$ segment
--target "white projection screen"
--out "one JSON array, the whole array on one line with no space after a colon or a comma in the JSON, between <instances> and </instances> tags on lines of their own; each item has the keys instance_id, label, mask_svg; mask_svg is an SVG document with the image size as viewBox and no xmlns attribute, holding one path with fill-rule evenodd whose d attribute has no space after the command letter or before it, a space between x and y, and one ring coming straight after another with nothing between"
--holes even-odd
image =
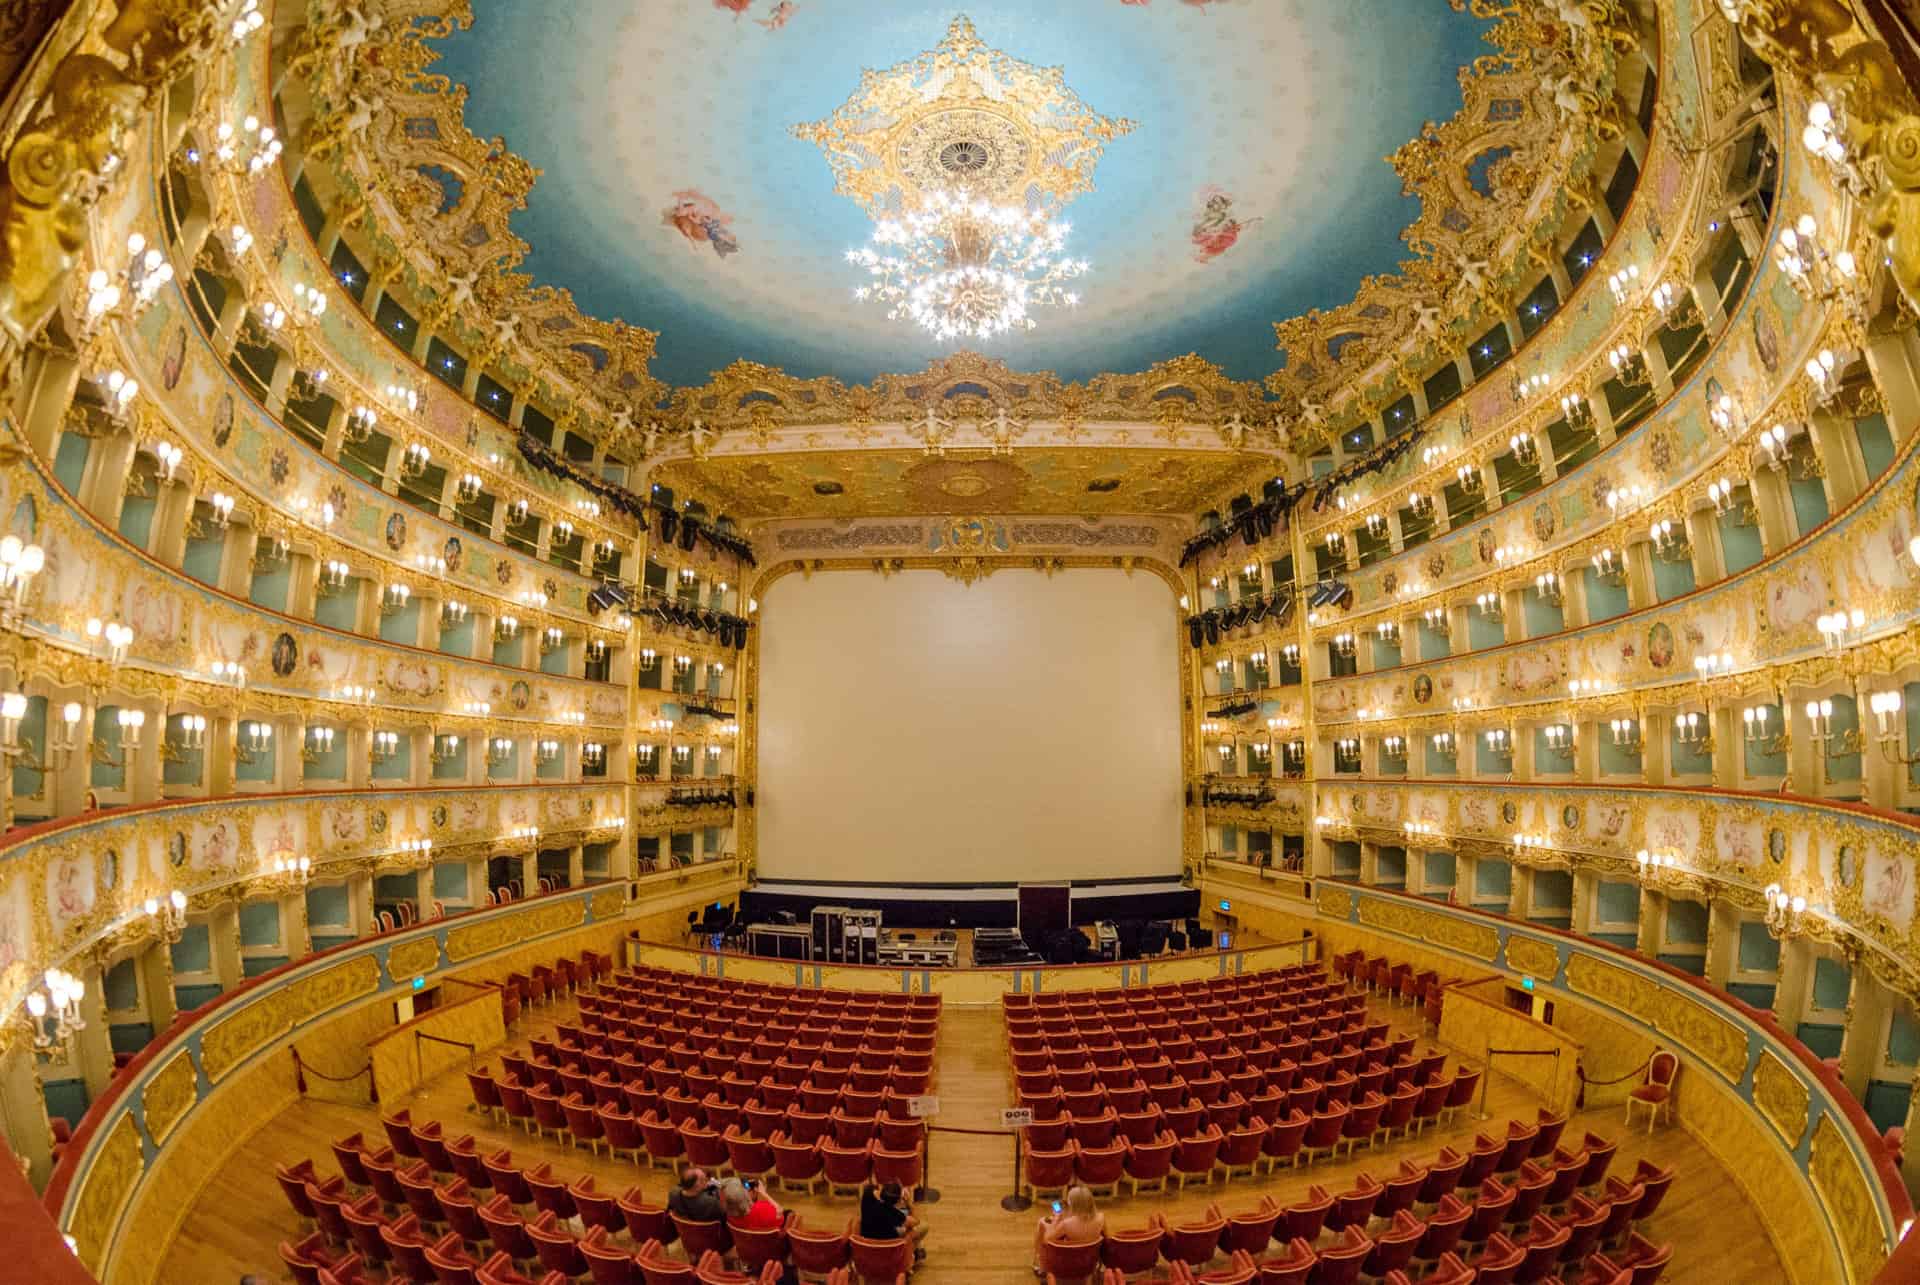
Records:
<instances>
[{"instance_id":1,"label":"white projection screen","mask_svg":"<svg viewBox=\"0 0 1920 1285\"><path fill-rule=\"evenodd\" d=\"M1182 831L1177 633L1172 589L1145 571L1003 569L967 585L936 571L788 574L771 585L760 606L757 860L762 878L897 884L1136 878L1179 874Z\"/></svg>"}]
</instances>

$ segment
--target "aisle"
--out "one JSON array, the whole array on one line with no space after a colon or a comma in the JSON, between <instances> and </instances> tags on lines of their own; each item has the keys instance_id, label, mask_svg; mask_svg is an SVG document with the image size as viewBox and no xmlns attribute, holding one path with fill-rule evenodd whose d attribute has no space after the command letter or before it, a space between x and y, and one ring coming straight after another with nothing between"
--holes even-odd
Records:
<instances>
[{"instance_id":1,"label":"aisle","mask_svg":"<svg viewBox=\"0 0 1920 1285\"><path fill-rule=\"evenodd\" d=\"M229 1282L250 1271L270 1281L288 1280L275 1246L294 1234L294 1219L274 1181L273 1165L312 1158L323 1175L338 1172L328 1143L356 1131L383 1139L379 1109L302 1101L246 1142L200 1192L163 1265L162 1282ZM1621 1139L1612 1172L1630 1174L1638 1158L1680 1166L1677 1179L1648 1230L1651 1239L1677 1243L1667 1280L1678 1282L1785 1279L1758 1216L1720 1167L1678 1127L1627 1134L1618 1108L1576 1115L1566 1128L1570 1140L1589 1130ZM943 1199L921 1209L932 1226L929 1260L913 1278L917 1285L974 1285L1032 1280L1028 1267L1035 1211L1014 1214L998 1207L1012 1183L1012 1138L938 1134L933 1137L929 1176ZM1102 1202L1111 1222L1132 1226L1159 1212L1174 1221L1217 1203L1229 1212L1257 1204L1264 1193L1284 1204L1301 1197L1311 1184L1345 1190L1361 1171L1387 1175L1404 1159L1422 1160L1447 1143L1467 1143L1481 1126L1465 1114L1455 1123L1350 1159L1261 1178ZM1012 1092L999 1010L949 1008L943 1015L936 1067L941 1125L993 1129ZM485 1150L510 1147L516 1163L530 1167L549 1160L563 1175L594 1174L600 1187L619 1191L638 1182L654 1203L663 1200L669 1179L664 1169L640 1169L494 1123L466 1110L472 1098L458 1069L431 1083L405 1103L418 1117L441 1119L452 1137L472 1132ZM858 1205L854 1199L774 1194L813 1226L843 1225ZM1538 1100L1503 1076L1489 1087L1490 1130L1514 1114L1531 1118ZM515 1033L516 1046L574 1013L570 1000L535 1012ZM1398 1027L1413 1027L1410 1009L1382 1010Z\"/></svg>"}]
</instances>

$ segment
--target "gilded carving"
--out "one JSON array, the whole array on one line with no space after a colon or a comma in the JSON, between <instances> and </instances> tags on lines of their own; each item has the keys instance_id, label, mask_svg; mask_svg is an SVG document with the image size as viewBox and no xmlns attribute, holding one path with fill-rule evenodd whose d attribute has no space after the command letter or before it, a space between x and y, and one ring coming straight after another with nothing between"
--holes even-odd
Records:
<instances>
[{"instance_id":1,"label":"gilded carving","mask_svg":"<svg viewBox=\"0 0 1920 1285\"><path fill-rule=\"evenodd\" d=\"M1806 1127L1810 1098L1810 1093L1804 1082L1770 1051L1763 1050L1755 1067L1753 1081L1753 1098L1760 1111L1780 1133L1790 1148L1796 1146Z\"/></svg>"},{"instance_id":2,"label":"gilded carving","mask_svg":"<svg viewBox=\"0 0 1920 1285\"><path fill-rule=\"evenodd\" d=\"M253 1054L292 1028L295 1009L292 987L267 990L257 999L210 1027L202 1037L201 1063L209 1083L216 1084Z\"/></svg>"},{"instance_id":3,"label":"gilded carving","mask_svg":"<svg viewBox=\"0 0 1920 1285\"><path fill-rule=\"evenodd\" d=\"M617 885L598 890L592 896L589 902L591 917L597 922L620 917L623 912L627 902L625 890Z\"/></svg>"},{"instance_id":4,"label":"gilded carving","mask_svg":"<svg viewBox=\"0 0 1920 1285\"><path fill-rule=\"evenodd\" d=\"M1576 993L1586 995L1627 1013L1691 1051L1732 1082L1738 1082L1746 1069L1748 1039L1743 1029L1653 978L1603 960L1578 949L1570 954L1566 967L1567 983Z\"/></svg>"},{"instance_id":5,"label":"gilded carving","mask_svg":"<svg viewBox=\"0 0 1920 1285\"><path fill-rule=\"evenodd\" d=\"M1862 1171L1851 1147L1830 1112L1823 1113L1815 1125L1808 1160L1808 1172L1839 1238L1852 1281L1862 1283L1873 1280L1886 1260L1895 1231L1882 1221L1875 1181Z\"/></svg>"},{"instance_id":6,"label":"gilded carving","mask_svg":"<svg viewBox=\"0 0 1920 1285\"><path fill-rule=\"evenodd\" d=\"M473 924L456 927L447 932L446 959L456 963L490 953L521 941L585 923L586 903L578 898L539 906L521 912L487 918Z\"/></svg>"},{"instance_id":7,"label":"gilded carving","mask_svg":"<svg viewBox=\"0 0 1920 1285\"><path fill-rule=\"evenodd\" d=\"M133 1113L123 1111L113 1125L80 1179L77 1191L71 1196L64 1222L66 1232L74 1237L80 1259L98 1276L110 1246L112 1231L128 1196L144 1169L144 1157Z\"/></svg>"},{"instance_id":8,"label":"gilded carving","mask_svg":"<svg viewBox=\"0 0 1920 1285\"><path fill-rule=\"evenodd\" d=\"M1362 924L1402 934L1487 961L1493 960L1499 952L1498 932L1490 925L1466 921L1458 917L1424 910L1391 900L1362 896L1359 903L1359 917Z\"/></svg>"},{"instance_id":9,"label":"gilded carving","mask_svg":"<svg viewBox=\"0 0 1920 1285\"><path fill-rule=\"evenodd\" d=\"M1510 932L1507 941L1507 965L1509 969L1538 978L1551 979L1557 974L1559 967L1559 951L1552 943Z\"/></svg>"},{"instance_id":10,"label":"gilded carving","mask_svg":"<svg viewBox=\"0 0 1920 1285\"><path fill-rule=\"evenodd\" d=\"M163 1143L175 1125L194 1104L197 1096L197 1077L189 1052L182 1048L148 1082L142 1092L142 1106L147 1132L156 1145Z\"/></svg>"},{"instance_id":11,"label":"gilded carving","mask_svg":"<svg viewBox=\"0 0 1920 1285\"><path fill-rule=\"evenodd\" d=\"M432 972L439 964L440 953L438 940L430 935L413 940L399 943L391 948L387 960L387 973L392 981L398 983Z\"/></svg>"},{"instance_id":12,"label":"gilded carving","mask_svg":"<svg viewBox=\"0 0 1920 1285\"><path fill-rule=\"evenodd\" d=\"M1319 913L1323 916L1345 921L1351 913L1354 893L1346 886L1332 881L1321 881L1316 896L1316 901Z\"/></svg>"}]
</instances>

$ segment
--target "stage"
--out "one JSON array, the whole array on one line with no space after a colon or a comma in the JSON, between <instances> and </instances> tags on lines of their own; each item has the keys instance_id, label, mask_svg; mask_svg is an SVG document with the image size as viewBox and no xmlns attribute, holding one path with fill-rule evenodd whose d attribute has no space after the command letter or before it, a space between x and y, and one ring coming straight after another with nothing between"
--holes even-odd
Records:
<instances>
[{"instance_id":1,"label":"stage","mask_svg":"<svg viewBox=\"0 0 1920 1285\"><path fill-rule=\"evenodd\" d=\"M892 884L761 879L740 894L739 919L747 923L768 922L784 910L804 925L815 906L829 905L881 910L888 928L921 929L966 928L1010 928L1018 926L1018 883ZM1174 876L1123 879L1071 881L1070 922L1077 927L1105 920L1183 920L1199 915L1200 894Z\"/></svg>"}]
</instances>

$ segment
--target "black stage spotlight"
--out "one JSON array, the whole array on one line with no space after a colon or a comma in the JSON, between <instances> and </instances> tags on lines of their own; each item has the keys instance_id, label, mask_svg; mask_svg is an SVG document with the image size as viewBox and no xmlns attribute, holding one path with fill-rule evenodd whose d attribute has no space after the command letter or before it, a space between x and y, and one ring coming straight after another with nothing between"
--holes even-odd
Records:
<instances>
[{"instance_id":1,"label":"black stage spotlight","mask_svg":"<svg viewBox=\"0 0 1920 1285\"><path fill-rule=\"evenodd\" d=\"M746 621L735 621L733 636L733 645L736 650L744 649L748 626Z\"/></svg>"},{"instance_id":2,"label":"black stage spotlight","mask_svg":"<svg viewBox=\"0 0 1920 1285\"><path fill-rule=\"evenodd\" d=\"M1215 610L1210 610L1203 618L1207 642L1211 645L1217 645L1220 640L1221 628L1219 613Z\"/></svg>"},{"instance_id":3,"label":"black stage spotlight","mask_svg":"<svg viewBox=\"0 0 1920 1285\"><path fill-rule=\"evenodd\" d=\"M1265 620L1271 609L1272 604L1269 598L1261 598L1252 609L1252 622L1257 624Z\"/></svg>"},{"instance_id":4,"label":"black stage spotlight","mask_svg":"<svg viewBox=\"0 0 1920 1285\"><path fill-rule=\"evenodd\" d=\"M1195 615L1187 617L1187 629L1191 648L1198 651L1203 645L1203 624L1200 616Z\"/></svg>"},{"instance_id":5,"label":"black stage spotlight","mask_svg":"<svg viewBox=\"0 0 1920 1285\"><path fill-rule=\"evenodd\" d=\"M679 516L675 511L669 508L662 508L660 512L659 520L660 534L663 541L672 542L679 527Z\"/></svg>"},{"instance_id":6,"label":"black stage spotlight","mask_svg":"<svg viewBox=\"0 0 1920 1285\"><path fill-rule=\"evenodd\" d=\"M680 548L684 551L693 551L700 530L700 525L697 520L690 517L686 517L681 520L678 542Z\"/></svg>"}]
</instances>

